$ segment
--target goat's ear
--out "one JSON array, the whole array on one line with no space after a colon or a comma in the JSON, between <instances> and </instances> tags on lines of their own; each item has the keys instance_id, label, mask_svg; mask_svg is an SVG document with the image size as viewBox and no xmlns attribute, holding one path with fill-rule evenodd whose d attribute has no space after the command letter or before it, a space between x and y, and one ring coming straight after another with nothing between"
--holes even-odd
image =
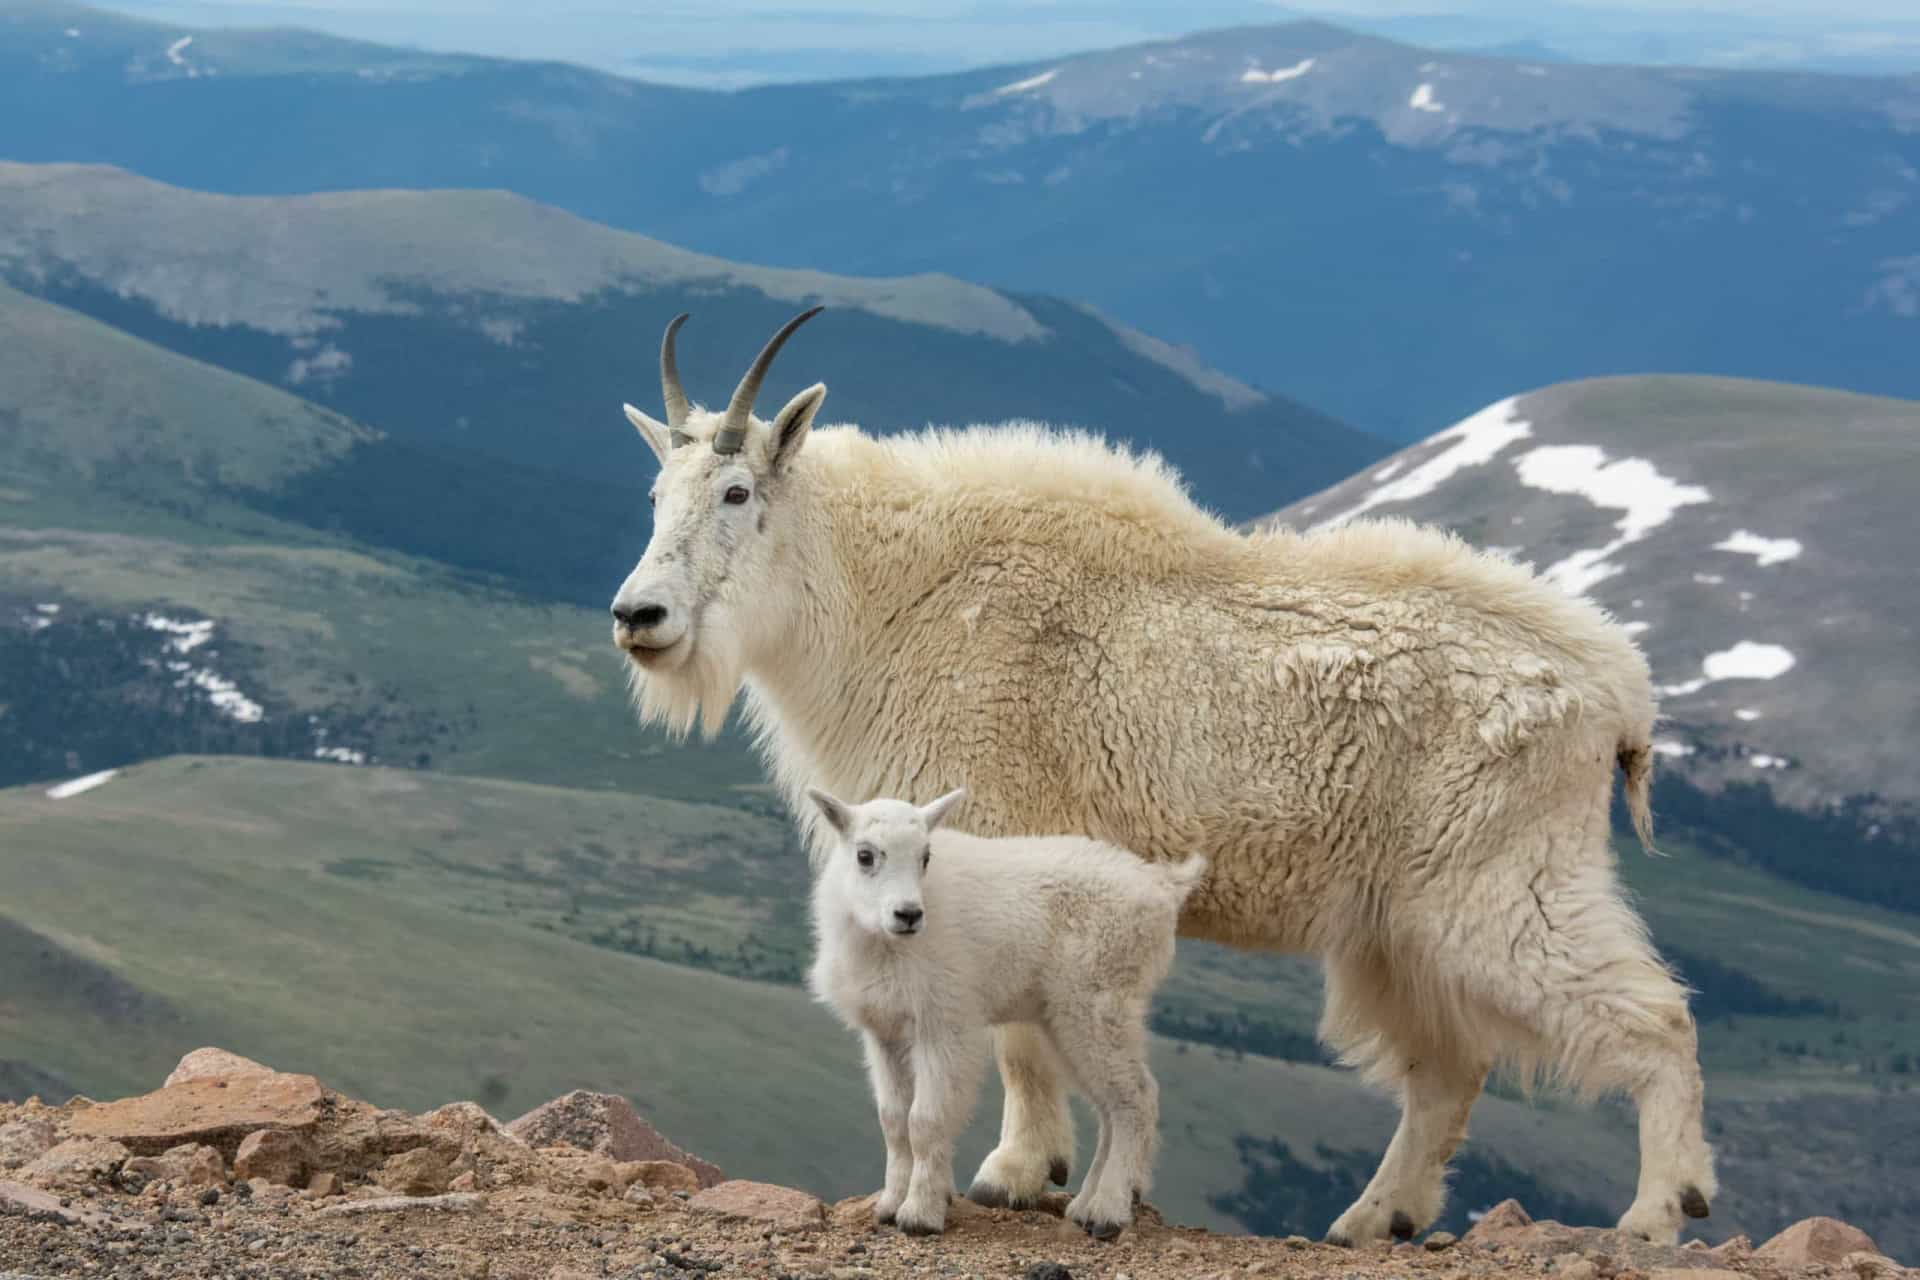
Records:
<instances>
[{"instance_id":1,"label":"goat's ear","mask_svg":"<svg viewBox=\"0 0 1920 1280\"><path fill-rule=\"evenodd\" d=\"M966 798L967 793L964 787L945 794L919 810L929 831L939 826L950 810Z\"/></svg>"},{"instance_id":2,"label":"goat's ear","mask_svg":"<svg viewBox=\"0 0 1920 1280\"><path fill-rule=\"evenodd\" d=\"M826 386L820 382L796 394L776 415L769 438L770 466L775 469L783 467L798 453L826 396Z\"/></svg>"},{"instance_id":3,"label":"goat's ear","mask_svg":"<svg viewBox=\"0 0 1920 1280\"><path fill-rule=\"evenodd\" d=\"M851 812L845 804L824 791L809 787L806 793L832 827L844 838L849 834L852 820Z\"/></svg>"},{"instance_id":4,"label":"goat's ear","mask_svg":"<svg viewBox=\"0 0 1920 1280\"><path fill-rule=\"evenodd\" d=\"M652 418L630 404L623 404L622 408L626 416L655 454L664 467L671 449L669 426Z\"/></svg>"}]
</instances>

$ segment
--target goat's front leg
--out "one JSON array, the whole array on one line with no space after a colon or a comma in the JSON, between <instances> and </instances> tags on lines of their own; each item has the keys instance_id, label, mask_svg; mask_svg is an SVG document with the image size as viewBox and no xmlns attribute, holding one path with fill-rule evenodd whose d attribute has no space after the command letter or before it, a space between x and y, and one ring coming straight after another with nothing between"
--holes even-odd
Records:
<instances>
[{"instance_id":1,"label":"goat's front leg","mask_svg":"<svg viewBox=\"0 0 1920 1280\"><path fill-rule=\"evenodd\" d=\"M896 1216L899 1227L910 1234L936 1234L944 1229L949 1200L953 1189L952 1162L954 1145L973 1107L986 1061L986 1036L983 1028L973 1028L963 1034L929 1033L923 1025L909 1055L913 1076L913 1096L907 1119L913 1166L908 1193Z\"/></svg>"},{"instance_id":2,"label":"goat's front leg","mask_svg":"<svg viewBox=\"0 0 1920 1280\"><path fill-rule=\"evenodd\" d=\"M877 1223L891 1224L908 1193L914 1158L909 1135L909 1114L916 1094L906 1043L886 1041L869 1031L864 1034L867 1065L886 1148L886 1168L884 1188L872 1207Z\"/></svg>"}]
</instances>

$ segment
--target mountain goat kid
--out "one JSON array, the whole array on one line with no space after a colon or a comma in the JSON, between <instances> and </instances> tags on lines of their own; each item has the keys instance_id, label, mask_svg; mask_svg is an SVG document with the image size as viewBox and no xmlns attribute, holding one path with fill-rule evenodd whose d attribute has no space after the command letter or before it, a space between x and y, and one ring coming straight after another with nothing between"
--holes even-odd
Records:
<instances>
[{"instance_id":1,"label":"mountain goat kid","mask_svg":"<svg viewBox=\"0 0 1920 1280\"><path fill-rule=\"evenodd\" d=\"M875 1217L917 1235L942 1231L952 1188L953 1146L972 1109L986 1064L988 1027L1015 1021L1040 1025L1099 1115L1097 1151L1067 1217L1098 1238L1111 1238L1131 1221L1134 1197L1146 1193L1157 1136L1157 1086L1146 1064L1146 1023L1148 999L1171 967L1179 910L1207 865L1196 855L1178 864L1151 864L1112 846L1076 836L986 839L935 828L966 792L957 789L922 808L892 798L851 805L813 788L807 793L839 840L817 861L811 907L818 942L810 989L862 1038L887 1150L885 1187L875 1204Z\"/></svg>"},{"instance_id":2,"label":"mountain goat kid","mask_svg":"<svg viewBox=\"0 0 1920 1280\"><path fill-rule=\"evenodd\" d=\"M1654 703L1650 669L1629 635L1596 607L1517 565L1434 528L1362 519L1326 531L1241 534L1194 505L1165 464L1088 436L1023 425L873 438L852 427L813 428L827 389L805 387L767 422L751 411L771 361L805 314L763 348L723 411L690 405L675 370L670 324L660 364L668 421L627 413L660 460L652 541L613 601L613 641L627 654L639 713L674 728L718 730L742 687L773 777L815 840L826 834L803 789L925 800L965 783L970 831L983 836L1078 832L1158 862L1204 851L1212 869L1181 912L1182 936L1319 956L1327 976L1323 1038L1401 1101L1401 1123L1374 1178L1328 1234L1351 1244L1415 1235L1442 1210L1446 1167L1493 1066L1552 1076L1584 1092L1626 1091L1639 1106L1640 1178L1622 1228L1664 1242L1707 1211L1716 1187L1688 994L1655 952L1617 882L1609 813L1616 769L1643 844L1649 844ZM986 1203L1030 1204L1070 1167L1074 1135L1057 1058L1039 1029L1016 1023L995 1032L1006 1095L1001 1143L979 1168L970 1194Z\"/></svg>"}]
</instances>

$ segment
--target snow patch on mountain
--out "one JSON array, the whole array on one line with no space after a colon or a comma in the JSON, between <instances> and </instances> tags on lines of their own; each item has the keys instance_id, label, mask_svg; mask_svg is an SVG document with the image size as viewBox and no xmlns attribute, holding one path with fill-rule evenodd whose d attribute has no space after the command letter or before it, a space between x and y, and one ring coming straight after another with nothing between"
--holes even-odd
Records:
<instances>
[{"instance_id":1,"label":"snow patch on mountain","mask_svg":"<svg viewBox=\"0 0 1920 1280\"><path fill-rule=\"evenodd\" d=\"M165 661L165 669L176 677L174 688L197 688L206 694L210 703L229 718L241 723L257 723L265 718L264 707L241 692L236 683L208 667L198 667L182 658ZM157 613L147 613L136 618L142 625L168 636L167 647L172 653L184 655L199 649L211 639L216 625L213 620L183 621Z\"/></svg>"},{"instance_id":2,"label":"snow patch on mountain","mask_svg":"<svg viewBox=\"0 0 1920 1280\"><path fill-rule=\"evenodd\" d=\"M1625 512L1615 526L1620 535L1601 547L1578 551L1549 567L1543 575L1575 596L1586 595L1599 583L1622 571L1610 558L1668 521L1681 506L1711 501L1711 494L1703 487L1679 483L1642 458L1625 458L1609 461L1601 448L1589 445L1560 445L1538 447L1517 459L1516 468L1522 484L1553 493L1584 497L1597 506Z\"/></svg>"},{"instance_id":3,"label":"snow patch on mountain","mask_svg":"<svg viewBox=\"0 0 1920 1280\"><path fill-rule=\"evenodd\" d=\"M1671 696L1684 696L1697 692L1710 683L1738 679L1774 680L1794 667L1796 660L1792 652L1779 645L1743 640L1728 649L1709 654L1702 663L1702 675L1691 680L1663 687L1661 693Z\"/></svg>"},{"instance_id":4,"label":"snow patch on mountain","mask_svg":"<svg viewBox=\"0 0 1920 1280\"><path fill-rule=\"evenodd\" d=\"M184 67L188 65L185 55L185 51L193 42L193 36L178 38L167 47L166 54L168 61L174 65Z\"/></svg>"},{"instance_id":5,"label":"snow patch on mountain","mask_svg":"<svg viewBox=\"0 0 1920 1280\"><path fill-rule=\"evenodd\" d=\"M1421 83L1413 92L1409 100L1409 107L1418 111L1438 113L1445 110L1444 105L1435 99L1433 85L1429 83Z\"/></svg>"},{"instance_id":6,"label":"snow patch on mountain","mask_svg":"<svg viewBox=\"0 0 1920 1280\"><path fill-rule=\"evenodd\" d=\"M1310 56L1291 66L1270 71L1264 71L1257 67L1248 68L1240 78L1242 83L1255 84L1274 84L1296 79L1308 73L1315 64L1315 59Z\"/></svg>"},{"instance_id":7,"label":"snow patch on mountain","mask_svg":"<svg viewBox=\"0 0 1920 1280\"><path fill-rule=\"evenodd\" d=\"M1516 414L1517 397L1511 397L1495 403L1432 437L1430 443L1444 443L1446 447L1397 479L1377 487L1354 506L1315 525L1316 529L1336 526L1380 505L1408 501L1430 493L1465 468L1485 465L1509 445L1532 434L1532 426ZM1375 480L1392 473L1386 467L1374 476Z\"/></svg>"},{"instance_id":8,"label":"snow patch on mountain","mask_svg":"<svg viewBox=\"0 0 1920 1280\"><path fill-rule=\"evenodd\" d=\"M1715 545L1713 549L1754 556L1761 568L1797 558L1804 551L1801 542L1792 538L1769 538L1741 529Z\"/></svg>"},{"instance_id":9,"label":"snow patch on mountain","mask_svg":"<svg viewBox=\"0 0 1920 1280\"><path fill-rule=\"evenodd\" d=\"M50 788L45 793L48 798L59 800L69 798L94 789L113 779L118 773L118 769L109 769L73 779Z\"/></svg>"},{"instance_id":10,"label":"snow patch on mountain","mask_svg":"<svg viewBox=\"0 0 1920 1280\"><path fill-rule=\"evenodd\" d=\"M1028 78L1001 86L992 91L995 96L1006 96L1026 92L1043 87L1056 78L1060 69L1055 68Z\"/></svg>"}]
</instances>

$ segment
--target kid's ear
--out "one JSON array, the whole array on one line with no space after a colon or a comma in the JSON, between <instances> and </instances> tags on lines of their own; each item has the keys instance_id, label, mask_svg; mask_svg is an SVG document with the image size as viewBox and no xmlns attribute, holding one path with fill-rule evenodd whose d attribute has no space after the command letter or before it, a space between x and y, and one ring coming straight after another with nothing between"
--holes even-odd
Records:
<instances>
[{"instance_id":1,"label":"kid's ear","mask_svg":"<svg viewBox=\"0 0 1920 1280\"><path fill-rule=\"evenodd\" d=\"M843 837L848 835L851 824L851 812L845 804L824 791L813 788L807 788L806 793L832 827Z\"/></svg>"},{"instance_id":2,"label":"kid's ear","mask_svg":"<svg viewBox=\"0 0 1920 1280\"><path fill-rule=\"evenodd\" d=\"M967 793L965 788L960 788L945 794L919 810L929 831L939 826L950 810L966 798Z\"/></svg>"}]
</instances>

